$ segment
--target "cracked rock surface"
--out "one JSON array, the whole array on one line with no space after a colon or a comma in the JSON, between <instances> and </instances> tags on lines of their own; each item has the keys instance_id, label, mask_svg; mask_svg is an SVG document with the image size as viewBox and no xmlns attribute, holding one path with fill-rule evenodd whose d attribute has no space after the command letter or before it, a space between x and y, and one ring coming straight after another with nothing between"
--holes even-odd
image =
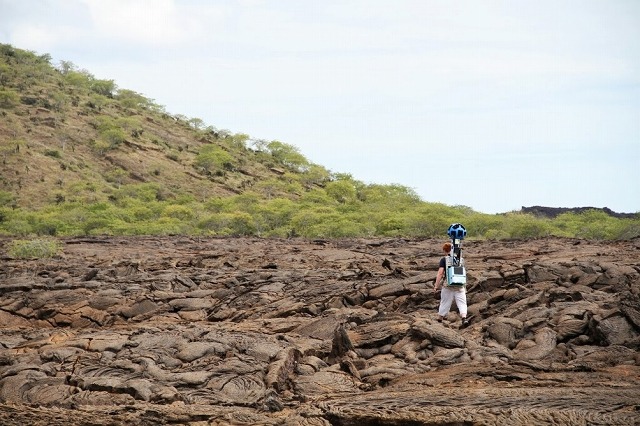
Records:
<instances>
[{"instance_id":1,"label":"cracked rock surface","mask_svg":"<svg viewBox=\"0 0 640 426\"><path fill-rule=\"evenodd\" d=\"M464 241L463 252L468 270L468 305L474 320L464 329L454 306L443 324L436 321L439 296L432 291L443 239L357 239L331 240L159 237L92 237L61 239L64 253L53 259L16 260L7 255L9 240L0 238L0 425L117 425L121 424L258 425L510 425L551 424L640 425L640 240L606 242L553 238L518 241Z\"/></svg>"}]
</instances>

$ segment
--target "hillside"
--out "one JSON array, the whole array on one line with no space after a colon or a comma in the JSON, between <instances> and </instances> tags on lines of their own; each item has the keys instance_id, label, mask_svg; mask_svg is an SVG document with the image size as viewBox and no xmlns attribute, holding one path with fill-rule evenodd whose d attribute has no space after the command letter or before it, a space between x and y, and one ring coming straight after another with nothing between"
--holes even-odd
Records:
<instances>
[{"instance_id":1,"label":"hillside","mask_svg":"<svg viewBox=\"0 0 640 426\"><path fill-rule=\"evenodd\" d=\"M414 206L420 201L411 189L395 185L366 185L345 174L335 174L307 160L295 146L278 141L252 140L248 135L236 134L207 125L200 119L166 113L163 107L133 91L119 88L112 80L101 80L65 61L54 67L49 56L0 45L0 112L3 118L0 130L0 144L3 167L0 182L0 201L5 208L0 214L0 232L16 235L37 234L43 235L191 233L285 235L293 233L333 236L377 233L375 222L363 224L363 216L378 221L384 219L391 207ZM382 225L381 232L396 232L399 220ZM371 217L369 208L378 211L379 217ZM350 219L344 207L358 216ZM363 203L369 203L366 210L361 209Z\"/></svg>"},{"instance_id":2,"label":"hillside","mask_svg":"<svg viewBox=\"0 0 640 426\"><path fill-rule=\"evenodd\" d=\"M440 236L452 222L464 222L476 238L518 238L556 236L604 239L631 238L640 235L640 217L636 214L615 217L602 209L568 210L551 218L524 211L495 215L480 214L465 206L452 206L421 200L412 189L399 185L364 184L347 173L336 173L306 159L295 146L279 141L258 140L204 123L201 119L168 113L162 106L132 90L119 88L113 80L102 80L66 61L53 65L49 56L0 44L0 155L2 162L0 177L0 234L18 236L41 235L58 236L81 235L155 235L162 234L330 238L384 236Z\"/></svg>"},{"instance_id":3,"label":"hillside","mask_svg":"<svg viewBox=\"0 0 640 426\"><path fill-rule=\"evenodd\" d=\"M292 172L298 179L303 164L286 164L286 158L278 160L266 146L265 141L250 141L247 135L238 135L204 126L201 120L166 113L161 106L133 91L118 88L112 80L96 80L88 71L80 71L68 64L68 68L52 67L47 56L39 56L4 45L0 49L2 68L3 97L2 108L3 124L1 129L3 173L0 189L15 194L15 204L20 207L39 208L60 200L92 202L106 200L118 187L140 183L153 183L159 187L164 198L175 198L189 194L199 200L242 193L258 182L266 182ZM212 153L208 162L198 157L205 147ZM323 169L324 175L319 178L319 183L329 178L329 173ZM249 149L261 143L263 151ZM287 192L276 189L272 195L280 195ZM312 165L304 164L305 169Z\"/></svg>"}]
</instances>

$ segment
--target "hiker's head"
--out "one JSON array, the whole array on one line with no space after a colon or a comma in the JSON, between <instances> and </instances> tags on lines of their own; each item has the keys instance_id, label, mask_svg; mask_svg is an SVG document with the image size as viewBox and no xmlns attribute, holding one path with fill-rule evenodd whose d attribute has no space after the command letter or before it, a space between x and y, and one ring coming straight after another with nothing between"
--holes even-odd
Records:
<instances>
[{"instance_id":1,"label":"hiker's head","mask_svg":"<svg viewBox=\"0 0 640 426\"><path fill-rule=\"evenodd\" d=\"M448 242L443 245L443 250L445 253L449 253L451 251L452 245L452 244Z\"/></svg>"}]
</instances>

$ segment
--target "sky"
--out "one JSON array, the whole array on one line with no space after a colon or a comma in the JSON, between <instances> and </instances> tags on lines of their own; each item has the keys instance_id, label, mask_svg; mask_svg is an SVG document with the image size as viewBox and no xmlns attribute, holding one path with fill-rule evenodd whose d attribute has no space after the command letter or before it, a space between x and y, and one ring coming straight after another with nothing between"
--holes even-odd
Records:
<instances>
[{"instance_id":1,"label":"sky","mask_svg":"<svg viewBox=\"0 0 640 426\"><path fill-rule=\"evenodd\" d=\"M617 212L640 213L640 0L393 0L0 0L0 42L51 56L54 65L67 60L100 79L114 80L118 88L136 91L165 107L165 111L203 120L205 124L260 140L276 140L295 146L311 162L368 184L399 184L413 189L423 201L466 206L483 213L505 213L525 206L574 207L608 207Z\"/></svg>"}]
</instances>

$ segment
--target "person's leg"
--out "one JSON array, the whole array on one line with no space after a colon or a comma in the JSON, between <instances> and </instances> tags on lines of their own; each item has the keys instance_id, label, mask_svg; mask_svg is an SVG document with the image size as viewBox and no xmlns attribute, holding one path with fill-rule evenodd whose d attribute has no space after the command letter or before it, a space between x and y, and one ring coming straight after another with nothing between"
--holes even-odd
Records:
<instances>
[{"instance_id":1,"label":"person's leg","mask_svg":"<svg viewBox=\"0 0 640 426\"><path fill-rule=\"evenodd\" d=\"M468 315L467 303L466 296L466 290L464 289L456 293L455 298L457 307L460 314L462 318L462 327L466 327L469 326L472 315Z\"/></svg>"},{"instance_id":2,"label":"person's leg","mask_svg":"<svg viewBox=\"0 0 640 426\"><path fill-rule=\"evenodd\" d=\"M444 318L448 313L450 309L453 302L454 296L454 292L446 287L442 287L441 292L441 298L438 313L440 320Z\"/></svg>"},{"instance_id":3,"label":"person's leg","mask_svg":"<svg viewBox=\"0 0 640 426\"><path fill-rule=\"evenodd\" d=\"M463 319L467 317L467 308L466 293L464 289L463 290L457 291L455 293L455 299L456 305L460 314Z\"/></svg>"}]
</instances>

